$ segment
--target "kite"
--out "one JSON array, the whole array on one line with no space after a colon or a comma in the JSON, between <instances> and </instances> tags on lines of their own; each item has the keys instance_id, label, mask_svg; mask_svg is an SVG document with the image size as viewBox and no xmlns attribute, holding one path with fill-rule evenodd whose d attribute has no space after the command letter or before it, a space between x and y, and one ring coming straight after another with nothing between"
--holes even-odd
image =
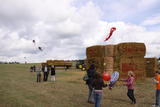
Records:
<instances>
[{"instance_id":1,"label":"kite","mask_svg":"<svg viewBox=\"0 0 160 107\"><path fill-rule=\"evenodd\" d=\"M115 84L119 78L119 72L114 72L113 74L112 72L111 79L109 85L109 89L113 89L112 88Z\"/></svg>"},{"instance_id":2,"label":"kite","mask_svg":"<svg viewBox=\"0 0 160 107\"><path fill-rule=\"evenodd\" d=\"M112 33L117 29L114 27L113 26L110 30L110 34L109 32L108 37L103 41L107 41L112 35Z\"/></svg>"},{"instance_id":3,"label":"kite","mask_svg":"<svg viewBox=\"0 0 160 107\"><path fill-rule=\"evenodd\" d=\"M31 41L34 43L35 43L35 40Z\"/></svg>"},{"instance_id":4,"label":"kite","mask_svg":"<svg viewBox=\"0 0 160 107\"><path fill-rule=\"evenodd\" d=\"M34 43L35 46L36 42L35 40L31 41Z\"/></svg>"},{"instance_id":5,"label":"kite","mask_svg":"<svg viewBox=\"0 0 160 107\"><path fill-rule=\"evenodd\" d=\"M43 51L42 47L36 47L36 41L34 40L31 41L33 42L35 47L39 49L41 51Z\"/></svg>"},{"instance_id":6,"label":"kite","mask_svg":"<svg viewBox=\"0 0 160 107\"><path fill-rule=\"evenodd\" d=\"M42 51L43 51L42 47L38 47L39 50Z\"/></svg>"}]
</instances>

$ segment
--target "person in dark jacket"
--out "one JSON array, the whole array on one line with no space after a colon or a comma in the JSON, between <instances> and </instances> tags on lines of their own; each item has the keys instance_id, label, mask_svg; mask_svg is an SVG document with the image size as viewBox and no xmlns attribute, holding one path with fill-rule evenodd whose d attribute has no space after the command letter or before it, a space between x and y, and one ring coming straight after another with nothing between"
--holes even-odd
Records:
<instances>
[{"instance_id":1,"label":"person in dark jacket","mask_svg":"<svg viewBox=\"0 0 160 107\"><path fill-rule=\"evenodd\" d=\"M103 79L102 81L102 77L100 73L96 72L95 74L95 78L94 78L92 86L94 89L94 95L95 107L100 107L102 97L103 91L103 87L107 87L107 84L104 84Z\"/></svg>"},{"instance_id":2,"label":"person in dark jacket","mask_svg":"<svg viewBox=\"0 0 160 107\"><path fill-rule=\"evenodd\" d=\"M46 66L42 65L42 70L43 74L43 81L45 81L45 77L44 74L45 75L44 71L44 67Z\"/></svg>"},{"instance_id":3,"label":"person in dark jacket","mask_svg":"<svg viewBox=\"0 0 160 107\"><path fill-rule=\"evenodd\" d=\"M33 72L36 72L36 66L34 64L33 68Z\"/></svg>"},{"instance_id":4,"label":"person in dark jacket","mask_svg":"<svg viewBox=\"0 0 160 107\"><path fill-rule=\"evenodd\" d=\"M30 72L33 72L33 67L31 65L30 70Z\"/></svg>"},{"instance_id":5,"label":"person in dark jacket","mask_svg":"<svg viewBox=\"0 0 160 107\"><path fill-rule=\"evenodd\" d=\"M91 64L88 70L86 71L88 76L88 81L87 79L86 83L88 86L89 91L88 98L88 103L94 103L93 89L92 85L95 73L96 72L94 64Z\"/></svg>"},{"instance_id":6,"label":"person in dark jacket","mask_svg":"<svg viewBox=\"0 0 160 107\"><path fill-rule=\"evenodd\" d=\"M43 69L44 76L43 80L46 81L48 80L49 70L49 66L45 65Z\"/></svg>"},{"instance_id":7,"label":"person in dark jacket","mask_svg":"<svg viewBox=\"0 0 160 107\"><path fill-rule=\"evenodd\" d=\"M51 81L55 81L55 73L56 75L55 71L55 67L53 66L51 66Z\"/></svg>"}]
</instances>

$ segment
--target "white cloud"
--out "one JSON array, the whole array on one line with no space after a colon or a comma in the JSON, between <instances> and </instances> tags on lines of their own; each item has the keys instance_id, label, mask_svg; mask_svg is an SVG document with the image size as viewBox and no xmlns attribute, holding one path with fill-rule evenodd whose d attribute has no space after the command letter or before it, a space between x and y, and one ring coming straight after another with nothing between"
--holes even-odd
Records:
<instances>
[{"instance_id":1,"label":"white cloud","mask_svg":"<svg viewBox=\"0 0 160 107\"><path fill-rule=\"evenodd\" d=\"M148 26L153 25L160 25L160 15L156 15L158 16L150 17L142 22L142 25Z\"/></svg>"},{"instance_id":2,"label":"white cloud","mask_svg":"<svg viewBox=\"0 0 160 107\"><path fill-rule=\"evenodd\" d=\"M23 2L20 0L13 0L15 1L5 0L5 2L0 0L0 15L4 17L0 17L0 60L5 61L22 61L26 60L30 62L40 62L44 61L48 59L72 59L85 58L85 51L86 47L93 45L102 44L116 44L122 42L144 42L147 46L147 50L148 56L158 56L160 52L157 51L158 45L153 43L159 36L160 32L155 32L147 31L145 27L143 26L118 21L116 22L110 22L102 21L101 19L103 12L97 5L90 1L80 7L75 7L73 4L74 0L39 0L23 0ZM117 29L113 34L109 41L105 42L104 41L112 26L115 26ZM38 51L38 46L42 47L44 51ZM32 40L36 40L36 47L32 42ZM152 48L152 50L149 49ZM26 57L26 59L23 58Z\"/></svg>"}]
</instances>

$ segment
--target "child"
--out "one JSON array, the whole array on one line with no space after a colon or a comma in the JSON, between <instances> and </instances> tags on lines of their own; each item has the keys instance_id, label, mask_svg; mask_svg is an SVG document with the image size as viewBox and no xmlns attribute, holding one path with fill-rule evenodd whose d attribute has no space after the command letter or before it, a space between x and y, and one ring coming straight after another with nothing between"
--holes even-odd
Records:
<instances>
[{"instance_id":1,"label":"child","mask_svg":"<svg viewBox=\"0 0 160 107\"><path fill-rule=\"evenodd\" d=\"M94 89L94 95L95 107L100 107L102 97L103 91L103 87L106 87L107 85L106 83L105 85L102 79L102 77L100 73L96 72L95 74L95 78L94 78L92 86Z\"/></svg>"},{"instance_id":2,"label":"child","mask_svg":"<svg viewBox=\"0 0 160 107\"><path fill-rule=\"evenodd\" d=\"M121 81L127 82L123 85L127 86L128 90L127 95L132 102L130 103L132 104L136 104L136 100L134 96L134 92L135 82L135 75L132 71L128 71L128 79L122 79Z\"/></svg>"},{"instance_id":3,"label":"child","mask_svg":"<svg viewBox=\"0 0 160 107\"><path fill-rule=\"evenodd\" d=\"M155 107L160 107L160 71L156 71L155 78L153 80L155 84L156 82L156 98L155 105L152 106Z\"/></svg>"}]
</instances>

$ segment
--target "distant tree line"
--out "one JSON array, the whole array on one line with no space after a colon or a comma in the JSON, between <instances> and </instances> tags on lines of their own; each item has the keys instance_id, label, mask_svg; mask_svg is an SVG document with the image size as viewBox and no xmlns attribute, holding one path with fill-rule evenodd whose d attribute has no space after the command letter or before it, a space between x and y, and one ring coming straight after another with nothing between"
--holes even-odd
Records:
<instances>
[{"instance_id":1,"label":"distant tree line","mask_svg":"<svg viewBox=\"0 0 160 107\"><path fill-rule=\"evenodd\" d=\"M20 64L20 62L15 62L17 61L13 62L6 62L0 61L0 64Z\"/></svg>"}]
</instances>

